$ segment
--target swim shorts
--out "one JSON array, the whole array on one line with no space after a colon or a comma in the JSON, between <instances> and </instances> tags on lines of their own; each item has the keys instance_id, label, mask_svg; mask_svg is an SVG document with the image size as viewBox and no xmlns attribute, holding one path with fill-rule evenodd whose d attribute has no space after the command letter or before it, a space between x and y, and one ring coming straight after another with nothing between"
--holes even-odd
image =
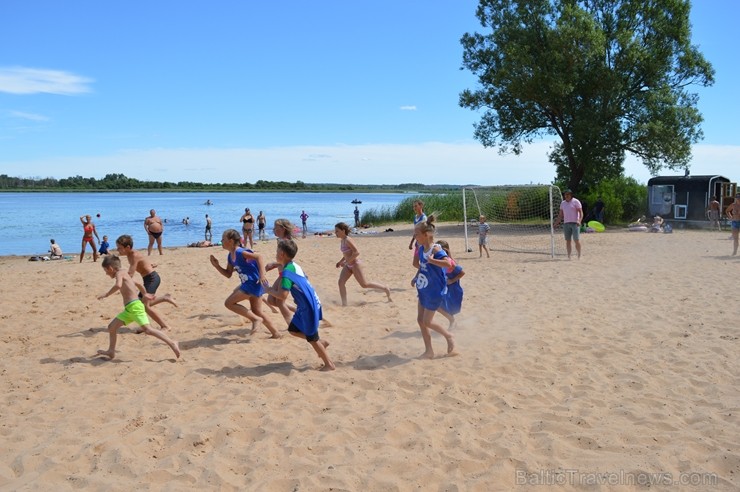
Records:
<instances>
[{"instance_id":1,"label":"swim shorts","mask_svg":"<svg viewBox=\"0 0 740 492\"><path fill-rule=\"evenodd\" d=\"M314 335L310 336L304 335L306 338L307 342L315 342L319 341L319 335L317 331ZM303 334L303 332L293 323L291 323L288 328L289 333L290 332L299 333Z\"/></svg>"},{"instance_id":2,"label":"swim shorts","mask_svg":"<svg viewBox=\"0 0 740 492\"><path fill-rule=\"evenodd\" d=\"M144 304L139 299L135 299L124 306L124 311L118 314L116 318L122 321L126 325L127 325L133 322L138 324L140 326L144 326L149 324L149 320L145 310Z\"/></svg>"},{"instance_id":3,"label":"swim shorts","mask_svg":"<svg viewBox=\"0 0 740 492\"><path fill-rule=\"evenodd\" d=\"M152 272L143 277L143 284L145 289L147 293L151 294L155 294L161 282L161 278L156 271L152 271ZM140 292L139 297L143 297Z\"/></svg>"}]
</instances>

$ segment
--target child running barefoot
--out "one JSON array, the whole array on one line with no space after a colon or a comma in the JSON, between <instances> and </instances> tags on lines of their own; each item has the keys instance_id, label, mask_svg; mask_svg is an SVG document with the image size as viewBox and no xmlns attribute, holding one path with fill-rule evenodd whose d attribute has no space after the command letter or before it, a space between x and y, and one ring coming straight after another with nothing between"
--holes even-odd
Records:
<instances>
[{"instance_id":1,"label":"child running barefoot","mask_svg":"<svg viewBox=\"0 0 740 492\"><path fill-rule=\"evenodd\" d=\"M290 323L292 316L292 312L296 309L292 306L287 306L285 300L277 298L272 295L268 295L266 302L274 313L278 309L282 315L286 323ZM278 241L285 239L293 239L293 224L287 219L280 218L274 221L273 233ZM280 266L278 262L272 262L266 265L265 270L269 271ZM279 277L272 286L273 289L281 281L281 277Z\"/></svg>"},{"instance_id":2,"label":"child running barefoot","mask_svg":"<svg viewBox=\"0 0 740 492\"><path fill-rule=\"evenodd\" d=\"M449 244L445 240L440 240L436 243L444 250L448 257L450 262L450 267L446 270L447 280L447 294L445 295L443 303L437 311L446 318L449 323L448 330L451 330L455 324L455 315L461 311L461 306L463 298L463 289L460 284L460 280L465 274L461 266L457 265L450 252Z\"/></svg>"},{"instance_id":3,"label":"child running barefoot","mask_svg":"<svg viewBox=\"0 0 740 492\"><path fill-rule=\"evenodd\" d=\"M142 278L146 293L153 295L149 296L139 296L146 308L147 315L160 325L160 329L168 330L169 328L166 322L158 312L153 309L154 306L163 302L169 303L176 307L176 303L168 293L162 296L155 296L156 292L161 282L161 278L155 269L156 265L152 264L148 257L137 251L134 248L133 238L129 235L121 235L116 241L116 247L119 254L127 258L129 265L128 274L133 278L134 274L138 272Z\"/></svg>"},{"instance_id":4,"label":"child running barefoot","mask_svg":"<svg viewBox=\"0 0 740 492\"><path fill-rule=\"evenodd\" d=\"M169 338L165 333L150 326L144 305L137 296L139 289L143 294L145 291L143 286L134 282L127 272L121 269L121 263L119 257L114 254L103 259L102 266L107 275L115 279L115 283L107 293L98 296L99 300L109 296L117 291L121 292L124 305L124 311L117 315L108 325L109 337L109 350L99 350L98 354L106 356L110 359L114 359L117 339L117 330L121 327L133 322L137 323L141 328L141 332L164 341L173 351L177 359L181 355L178 342Z\"/></svg>"},{"instance_id":5,"label":"child running barefoot","mask_svg":"<svg viewBox=\"0 0 740 492\"><path fill-rule=\"evenodd\" d=\"M387 286L381 284L368 282L365 280L362 266L359 259L359 252L355 244L349 236L350 232L350 228L345 222L340 222L335 225L335 234L341 240L340 249L343 255L342 259L336 264L336 268L342 268L338 282L340 294L342 302L342 306L347 306L347 297L346 282L353 275L362 288L376 289L384 291L389 302L392 301L390 290Z\"/></svg>"},{"instance_id":6,"label":"child running barefoot","mask_svg":"<svg viewBox=\"0 0 740 492\"><path fill-rule=\"evenodd\" d=\"M221 267L217 259L212 254L210 258L211 264L223 275L229 279L235 270L240 278L241 283L224 302L226 308L252 321L251 335L255 333L261 321L269 331L273 339L282 338L269 319L261 311L261 297L264 292L264 286L269 285L265 275L262 257L249 249L240 247L241 239L239 232L233 229L227 229L222 236L222 248L228 251L226 268ZM249 299L251 311L239 303Z\"/></svg>"},{"instance_id":7,"label":"child running barefoot","mask_svg":"<svg viewBox=\"0 0 740 492\"><path fill-rule=\"evenodd\" d=\"M270 288L270 294L279 299L285 300L290 292L297 306L296 311L289 324L288 330L291 335L304 339L310 344L324 363L321 371L335 370L335 365L329 357L327 350L329 343L319 338L318 330L320 321L322 317L322 311L319 298L300 267L293 262L298 250L296 243L292 239L278 240L276 258L281 274L280 281Z\"/></svg>"},{"instance_id":8,"label":"child running barefoot","mask_svg":"<svg viewBox=\"0 0 740 492\"><path fill-rule=\"evenodd\" d=\"M454 336L441 326L433 321L435 313L443 304L447 289L446 269L450 266L449 258L439 245L434 243L434 215L430 215L426 221L420 223L415 227L414 234L419 245L418 253L414 258L413 263L418 270L415 280L418 296L418 308L417 321L421 330L425 346L425 351L419 358L433 359L434 355L430 330L435 331L445 337L447 344L447 355L452 356L456 354Z\"/></svg>"}]
</instances>

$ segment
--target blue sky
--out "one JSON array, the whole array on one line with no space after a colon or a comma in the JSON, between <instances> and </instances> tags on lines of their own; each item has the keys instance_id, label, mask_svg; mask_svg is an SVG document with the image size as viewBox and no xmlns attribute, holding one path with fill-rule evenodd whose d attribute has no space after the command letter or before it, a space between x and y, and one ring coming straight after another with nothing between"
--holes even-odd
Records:
<instances>
[{"instance_id":1,"label":"blue sky","mask_svg":"<svg viewBox=\"0 0 740 492\"><path fill-rule=\"evenodd\" d=\"M62 178L77 175L100 178L113 172L144 180L212 182L250 182L270 180L372 184L426 183L498 185L551 182L555 170L546 157L550 142L537 141L520 156L500 156L496 149L485 149L471 137L478 114L457 105L460 91L475 87L475 79L461 67L463 33L481 30L474 14L477 0L270 1L226 0L211 2L176 0L109 2L97 0L3 0L0 4L0 128L0 173L13 176ZM716 84L699 92L705 139L694 148L691 174L721 174L735 181L740 180L740 95L740 43L737 35L740 3L735 0L696 0L692 9L693 39L716 70ZM651 176L638 160L628 159L625 173L645 183Z\"/></svg>"}]
</instances>

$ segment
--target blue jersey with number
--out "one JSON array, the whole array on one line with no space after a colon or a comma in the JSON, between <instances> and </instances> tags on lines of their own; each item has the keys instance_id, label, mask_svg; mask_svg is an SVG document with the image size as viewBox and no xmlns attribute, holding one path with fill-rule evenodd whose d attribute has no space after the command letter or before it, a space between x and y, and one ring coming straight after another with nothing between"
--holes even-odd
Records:
<instances>
[{"instance_id":1,"label":"blue jersey with number","mask_svg":"<svg viewBox=\"0 0 740 492\"><path fill-rule=\"evenodd\" d=\"M420 245L418 250L419 264L419 271L416 278L416 286L420 304L426 309L435 310L439 308L442 304L447 291L447 277L445 269L430 263L429 258L430 254L435 259L442 259L448 256L440 247L435 251L434 244L428 253L424 251L424 246Z\"/></svg>"},{"instance_id":2,"label":"blue jersey with number","mask_svg":"<svg viewBox=\"0 0 740 492\"><path fill-rule=\"evenodd\" d=\"M258 264L256 260L245 259L242 253L245 251L252 254L252 250L238 247L235 252L235 261L228 253L228 263L233 266L239 277L241 284L240 289L247 294L258 297L264 294L264 288L260 281Z\"/></svg>"}]
</instances>

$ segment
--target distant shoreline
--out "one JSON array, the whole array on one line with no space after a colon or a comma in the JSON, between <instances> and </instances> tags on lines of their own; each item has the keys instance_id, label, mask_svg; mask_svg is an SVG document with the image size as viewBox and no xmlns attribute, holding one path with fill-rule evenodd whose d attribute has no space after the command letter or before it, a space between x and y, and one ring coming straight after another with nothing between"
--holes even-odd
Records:
<instances>
[{"instance_id":1,"label":"distant shoreline","mask_svg":"<svg viewBox=\"0 0 740 492\"><path fill-rule=\"evenodd\" d=\"M379 193L384 193L427 194L432 192L431 190L423 191L413 191L382 188L373 189L369 188L347 190L343 189L324 189L320 190L308 189L214 189L207 188L201 189L176 189L168 188L154 189L150 188L136 189L56 189L0 189L0 193L315 193L319 194L326 193L360 194ZM443 188L432 190L435 191L449 191L449 189Z\"/></svg>"}]
</instances>

